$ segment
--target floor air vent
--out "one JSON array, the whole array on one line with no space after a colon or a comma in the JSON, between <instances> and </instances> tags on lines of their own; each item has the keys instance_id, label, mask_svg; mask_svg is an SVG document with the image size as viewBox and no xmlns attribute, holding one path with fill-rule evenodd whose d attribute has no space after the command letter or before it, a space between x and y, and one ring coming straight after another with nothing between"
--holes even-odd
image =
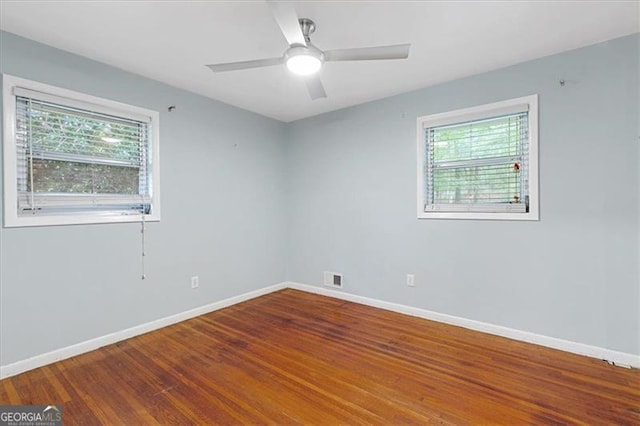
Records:
<instances>
[{"instance_id":1,"label":"floor air vent","mask_svg":"<svg viewBox=\"0 0 640 426\"><path fill-rule=\"evenodd\" d=\"M343 284L343 278L342 274L340 274L332 272L325 271L324 274L324 279L323 281L325 286L328 286L338 288L342 288Z\"/></svg>"}]
</instances>

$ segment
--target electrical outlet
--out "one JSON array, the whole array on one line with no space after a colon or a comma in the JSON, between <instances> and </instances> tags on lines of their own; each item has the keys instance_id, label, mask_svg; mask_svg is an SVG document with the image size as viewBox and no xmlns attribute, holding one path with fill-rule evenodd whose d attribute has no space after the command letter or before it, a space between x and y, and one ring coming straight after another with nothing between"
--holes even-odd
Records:
<instances>
[{"instance_id":1,"label":"electrical outlet","mask_svg":"<svg viewBox=\"0 0 640 426\"><path fill-rule=\"evenodd\" d=\"M407 274L407 276L406 280L407 286L413 287L415 286L414 275L415 274Z\"/></svg>"},{"instance_id":2,"label":"electrical outlet","mask_svg":"<svg viewBox=\"0 0 640 426\"><path fill-rule=\"evenodd\" d=\"M194 289L198 288L199 286L199 277L197 276L192 276L191 279L191 288Z\"/></svg>"}]
</instances>

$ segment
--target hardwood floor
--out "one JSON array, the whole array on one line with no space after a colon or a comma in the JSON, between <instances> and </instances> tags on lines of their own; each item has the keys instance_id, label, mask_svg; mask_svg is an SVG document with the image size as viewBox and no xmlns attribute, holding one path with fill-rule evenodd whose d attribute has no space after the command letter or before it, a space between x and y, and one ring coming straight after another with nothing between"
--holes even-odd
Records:
<instances>
[{"instance_id":1,"label":"hardwood floor","mask_svg":"<svg viewBox=\"0 0 640 426\"><path fill-rule=\"evenodd\" d=\"M640 371L610 366L605 362L334 299L287 289L4 380L0 382L0 404L63 404L63 423L70 424L307 424L509 424L640 424Z\"/></svg>"}]
</instances>

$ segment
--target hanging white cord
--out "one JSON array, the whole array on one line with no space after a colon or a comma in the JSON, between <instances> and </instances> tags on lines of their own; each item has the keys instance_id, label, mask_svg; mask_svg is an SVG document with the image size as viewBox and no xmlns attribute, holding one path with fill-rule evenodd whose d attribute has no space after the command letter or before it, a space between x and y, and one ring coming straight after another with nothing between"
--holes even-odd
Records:
<instances>
[{"instance_id":1,"label":"hanging white cord","mask_svg":"<svg viewBox=\"0 0 640 426\"><path fill-rule=\"evenodd\" d=\"M141 265L142 273L141 278L143 281L146 277L145 272L145 258L146 254L145 249L145 214L143 209L141 219L141 243L142 245L141 250L142 248L141 255Z\"/></svg>"},{"instance_id":2,"label":"hanging white cord","mask_svg":"<svg viewBox=\"0 0 640 426\"><path fill-rule=\"evenodd\" d=\"M36 214L36 210L34 200L34 191L33 164L33 144L32 121L32 100L30 97L28 101L29 104L27 117L29 129L28 131L29 159L29 174L31 191L30 196L32 214Z\"/></svg>"}]
</instances>

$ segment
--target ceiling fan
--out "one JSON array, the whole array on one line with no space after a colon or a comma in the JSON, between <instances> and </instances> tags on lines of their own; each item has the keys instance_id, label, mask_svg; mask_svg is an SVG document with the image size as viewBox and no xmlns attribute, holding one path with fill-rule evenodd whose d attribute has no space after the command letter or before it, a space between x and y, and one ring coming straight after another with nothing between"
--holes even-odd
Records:
<instances>
[{"instance_id":1,"label":"ceiling fan","mask_svg":"<svg viewBox=\"0 0 640 426\"><path fill-rule=\"evenodd\" d=\"M315 30L315 24L312 20L305 18L299 19L291 2L267 0L273 15L289 45L289 47L281 57L270 58L238 62L206 65L214 72L222 72L279 65L285 63L288 69L293 73L304 76L308 91L313 100L326 97L326 93L318 73L324 62L335 61L406 59L409 54L410 44L332 50L322 51L311 43L310 36Z\"/></svg>"}]
</instances>

